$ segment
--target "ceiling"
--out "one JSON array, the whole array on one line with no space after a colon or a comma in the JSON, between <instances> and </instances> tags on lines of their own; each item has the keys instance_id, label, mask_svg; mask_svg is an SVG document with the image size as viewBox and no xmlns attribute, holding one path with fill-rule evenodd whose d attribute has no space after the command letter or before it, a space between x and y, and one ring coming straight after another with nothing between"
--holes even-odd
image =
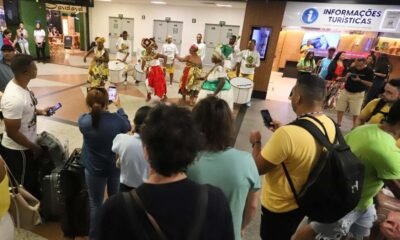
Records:
<instances>
[{"instance_id":1,"label":"ceiling","mask_svg":"<svg viewBox=\"0 0 400 240\"><path fill-rule=\"evenodd\" d=\"M213 7L218 7L216 6L217 2L219 4L232 5L232 8L245 8L247 0L233 0L229 1L219 0L110 0L94 0L95 4L99 2L117 3L142 4L151 4L152 1L160 1L168 3L165 5L184 6L192 6ZM164 5L159 5L162 6Z\"/></svg>"}]
</instances>

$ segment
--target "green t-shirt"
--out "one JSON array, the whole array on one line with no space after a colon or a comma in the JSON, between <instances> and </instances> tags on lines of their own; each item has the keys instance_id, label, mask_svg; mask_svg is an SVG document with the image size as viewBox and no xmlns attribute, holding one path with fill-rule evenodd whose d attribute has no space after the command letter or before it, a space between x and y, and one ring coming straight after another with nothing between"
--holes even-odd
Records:
<instances>
[{"instance_id":1,"label":"green t-shirt","mask_svg":"<svg viewBox=\"0 0 400 240\"><path fill-rule=\"evenodd\" d=\"M400 179L400 150L396 145L396 141L393 136L379 128L379 125L373 124L358 127L348 134L347 134L345 138L352 151L365 165L365 175L361 198L356 208L359 210L364 210L373 203L373 199L384 185L383 180Z\"/></svg>"},{"instance_id":2,"label":"green t-shirt","mask_svg":"<svg viewBox=\"0 0 400 240\"><path fill-rule=\"evenodd\" d=\"M241 235L240 234L244 209L248 193L251 191L258 191L260 188L260 179L256 165L254 160L250 153L231 148L222 152L203 152L199 153L198 158L192 166L190 166L187 172L188 178L201 184L209 184L218 187L223 191L229 202L232 216L236 240L241 240Z\"/></svg>"}]
</instances>

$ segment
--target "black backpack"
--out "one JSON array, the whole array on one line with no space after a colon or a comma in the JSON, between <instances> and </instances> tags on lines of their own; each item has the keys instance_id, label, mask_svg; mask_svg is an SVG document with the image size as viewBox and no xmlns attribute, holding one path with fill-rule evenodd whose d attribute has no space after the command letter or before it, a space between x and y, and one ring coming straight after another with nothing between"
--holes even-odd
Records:
<instances>
[{"instance_id":1,"label":"black backpack","mask_svg":"<svg viewBox=\"0 0 400 240\"><path fill-rule=\"evenodd\" d=\"M336 123L336 131L335 144L330 143L327 132L321 121L311 115L306 115L322 126L325 134L311 121L304 119L298 119L290 124L301 127L308 131L316 140L321 145L326 148L313 168L305 184L299 193L296 193L291 177L284 163L282 165L292 191L299 207L311 221L315 221L323 223L331 223L340 219L355 208L359 201L361 196L364 177L364 164L351 152L350 148L346 143Z\"/></svg>"}]
</instances>

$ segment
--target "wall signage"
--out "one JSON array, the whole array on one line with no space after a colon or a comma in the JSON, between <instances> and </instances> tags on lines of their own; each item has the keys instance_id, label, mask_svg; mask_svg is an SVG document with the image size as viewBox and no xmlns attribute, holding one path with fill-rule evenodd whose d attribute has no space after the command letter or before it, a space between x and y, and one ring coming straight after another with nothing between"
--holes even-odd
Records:
<instances>
[{"instance_id":1,"label":"wall signage","mask_svg":"<svg viewBox=\"0 0 400 240\"><path fill-rule=\"evenodd\" d=\"M78 6L82 6L93 7L94 5L94 0L45 0L46 3L60 4L73 5Z\"/></svg>"},{"instance_id":2,"label":"wall signage","mask_svg":"<svg viewBox=\"0 0 400 240\"><path fill-rule=\"evenodd\" d=\"M346 28L355 30L385 32L393 32L400 31L400 6L371 5L353 4L342 4L320 3L292 2L288 2L286 8L282 26L300 26L314 28L325 28L329 27L334 28Z\"/></svg>"},{"instance_id":3,"label":"wall signage","mask_svg":"<svg viewBox=\"0 0 400 240\"><path fill-rule=\"evenodd\" d=\"M62 5L64 4L52 4L46 3L46 9L50 10L54 10L62 12L75 13L79 12L80 13L86 13L87 9L86 7L82 6Z\"/></svg>"}]
</instances>

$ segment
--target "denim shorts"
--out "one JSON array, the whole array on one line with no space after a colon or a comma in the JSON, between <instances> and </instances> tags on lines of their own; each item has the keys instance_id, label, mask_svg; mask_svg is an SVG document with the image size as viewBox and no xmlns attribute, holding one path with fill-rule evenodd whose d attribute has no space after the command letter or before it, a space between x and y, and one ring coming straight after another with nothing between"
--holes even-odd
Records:
<instances>
[{"instance_id":1,"label":"denim shorts","mask_svg":"<svg viewBox=\"0 0 400 240\"><path fill-rule=\"evenodd\" d=\"M326 224L315 222L310 223L313 230L317 233L317 237L314 239L321 240L335 240L340 239L345 236L350 236L356 240L361 239L370 235L370 230L377 218L375 207L376 206L372 205L365 210L354 210L349 213L341 219L334 223Z\"/></svg>"}]
</instances>

